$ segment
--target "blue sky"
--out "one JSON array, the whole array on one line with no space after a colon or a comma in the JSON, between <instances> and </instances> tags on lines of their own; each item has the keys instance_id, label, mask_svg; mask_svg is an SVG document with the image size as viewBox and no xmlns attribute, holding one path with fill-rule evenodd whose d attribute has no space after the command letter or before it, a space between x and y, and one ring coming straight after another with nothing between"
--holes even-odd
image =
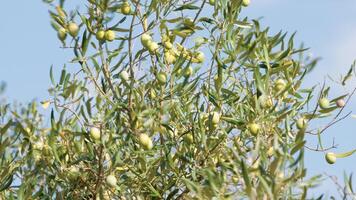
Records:
<instances>
[{"instance_id":1,"label":"blue sky","mask_svg":"<svg viewBox=\"0 0 356 200\"><path fill-rule=\"evenodd\" d=\"M242 13L252 18L264 17L260 24L271 27L272 32L283 30L290 32L297 31L297 41L304 43L306 47L311 47L310 53L316 57L322 57L321 61L315 70L307 77L306 85L315 85L323 82L328 74L335 78L340 74L344 74L356 57L356 0L251 0L251 5ZM59 72L63 63L70 59L70 52L61 49L55 33L49 23L49 18L46 5L38 1L4 1L0 9L0 59L0 80L7 83L6 95L10 101L15 100L22 102L27 102L33 99L41 100L49 98L47 90L50 85L49 74L49 68L53 63L55 71ZM356 155L348 158L338 160L335 165L328 165L324 160L324 154L306 150L306 162L309 174L324 173L335 175L342 179L343 170L356 173ZM334 138L339 147L335 152L343 152L356 148L356 119L348 118L328 131L324 136L324 145L329 146ZM356 86L356 82L352 81L347 88L333 87L330 96L334 97L343 94ZM316 190L319 193L331 191L330 193L335 194L334 184L327 180L324 185ZM356 111L356 95L347 110ZM315 144L316 139L310 138L308 144Z\"/></svg>"}]
</instances>

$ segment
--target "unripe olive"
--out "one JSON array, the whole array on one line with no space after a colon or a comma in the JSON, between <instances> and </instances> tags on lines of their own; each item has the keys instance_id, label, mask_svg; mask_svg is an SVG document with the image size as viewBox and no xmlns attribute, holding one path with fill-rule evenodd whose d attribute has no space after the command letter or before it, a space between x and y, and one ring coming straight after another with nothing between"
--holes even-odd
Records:
<instances>
[{"instance_id":1,"label":"unripe olive","mask_svg":"<svg viewBox=\"0 0 356 200\"><path fill-rule=\"evenodd\" d=\"M242 5L246 7L250 4L250 0L242 0Z\"/></svg>"},{"instance_id":2,"label":"unripe olive","mask_svg":"<svg viewBox=\"0 0 356 200\"><path fill-rule=\"evenodd\" d=\"M200 63L204 62L205 58L205 56L203 52L198 52L195 58L197 59L198 63Z\"/></svg>"},{"instance_id":3,"label":"unripe olive","mask_svg":"<svg viewBox=\"0 0 356 200\"><path fill-rule=\"evenodd\" d=\"M307 124L306 118L305 120L302 116L302 118L299 118L296 123L296 125L298 129L305 129L305 128Z\"/></svg>"},{"instance_id":4,"label":"unripe olive","mask_svg":"<svg viewBox=\"0 0 356 200\"><path fill-rule=\"evenodd\" d=\"M340 108L344 107L345 105L345 101L342 99L340 99L336 101L336 105Z\"/></svg>"},{"instance_id":5,"label":"unripe olive","mask_svg":"<svg viewBox=\"0 0 356 200\"><path fill-rule=\"evenodd\" d=\"M72 22L70 22L67 27L68 29L69 34L73 37L76 37L78 35L79 29L78 25L76 23Z\"/></svg>"},{"instance_id":6,"label":"unripe olive","mask_svg":"<svg viewBox=\"0 0 356 200\"><path fill-rule=\"evenodd\" d=\"M79 175L79 169L75 166L71 166L68 171L68 178L72 180L75 180Z\"/></svg>"},{"instance_id":7,"label":"unripe olive","mask_svg":"<svg viewBox=\"0 0 356 200\"><path fill-rule=\"evenodd\" d=\"M220 120L220 113L216 112L213 112L210 117L211 117L211 123L214 124L218 124Z\"/></svg>"},{"instance_id":8,"label":"unripe olive","mask_svg":"<svg viewBox=\"0 0 356 200\"><path fill-rule=\"evenodd\" d=\"M64 41L66 38L67 37L67 33L66 29L62 27L62 28L59 29L57 33L58 38L62 41Z\"/></svg>"},{"instance_id":9,"label":"unripe olive","mask_svg":"<svg viewBox=\"0 0 356 200\"><path fill-rule=\"evenodd\" d=\"M188 67L184 70L184 76L187 77L191 76L193 73L193 68L190 66Z\"/></svg>"},{"instance_id":10,"label":"unripe olive","mask_svg":"<svg viewBox=\"0 0 356 200\"><path fill-rule=\"evenodd\" d=\"M107 30L105 33L105 39L109 41L113 41L114 40L116 36L115 37L115 32L112 30Z\"/></svg>"},{"instance_id":11,"label":"unripe olive","mask_svg":"<svg viewBox=\"0 0 356 200\"><path fill-rule=\"evenodd\" d=\"M167 41L163 43L166 48L168 49L172 49L173 48L173 44L171 42Z\"/></svg>"},{"instance_id":12,"label":"unripe olive","mask_svg":"<svg viewBox=\"0 0 356 200\"><path fill-rule=\"evenodd\" d=\"M165 52L164 54L166 62L169 64L172 64L176 61L176 57L169 52Z\"/></svg>"},{"instance_id":13,"label":"unripe olive","mask_svg":"<svg viewBox=\"0 0 356 200\"><path fill-rule=\"evenodd\" d=\"M106 178L106 183L111 187L116 187L117 183L117 180L115 176L113 175L108 175Z\"/></svg>"},{"instance_id":14,"label":"unripe olive","mask_svg":"<svg viewBox=\"0 0 356 200\"><path fill-rule=\"evenodd\" d=\"M276 79L275 86L276 91L280 92L280 91L284 90L286 86L286 82L282 79L278 79L277 81Z\"/></svg>"},{"instance_id":15,"label":"unripe olive","mask_svg":"<svg viewBox=\"0 0 356 200\"><path fill-rule=\"evenodd\" d=\"M103 30L99 30L96 34L96 39L100 41L101 41L105 40L105 31Z\"/></svg>"},{"instance_id":16,"label":"unripe olive","mask_svg":"<svg viewBox=\"0 0 356 200\"><path fill-rule=\"evenodd\" d=\"M150 137L146 134L140 134L139 137L139 142L142 147L147 150L149 150L153 148L153 143Z\"/></svg>"},{"instance_id":17,"label":"unripe olive","mask_svg":"<svg viewBox=\"0 0 356 200\"><path fill-rule=\"evenodd\" d=\"M169 129L168 131L168 135L169 134L171 138L174 138L178 136L178 130L176 129L172 129L174 130Z\"/></svg>"},{"instance_id":18,"label":"unripe olive","mask_svg":"<svg viewBox=\"0 0 356 200\"><path fill-rule=\"evenodd\" d=\"M100 139L101 133L100 134L100 129L96 128L97 127L92 127L90 130L90 135L91 139L95 141Z\"/></svg>"},{"instance_id":19,"label":"unripe olive","mask_svg":"<svg viewBox=\"0 0 356 200\"><path fill-rule=\"evenodd\" d=\"M145 33L143 34L142 34L141 38L141 42L143 46L147 47L149 42L153 40L152 39L150 35L146 33Z\"/></svg>"},{"instance_id":20,"label":"unripe olive","mask_svg":"<svg viewBox=\"0 0 356 200\"><path fill-rule=\"evenodd\" d=\"M151 54L152 54L156 53L159 47L157 43L153 41L150 41L149 43L148 41L147 48Z\"/></svg>"},{"instance_id":21,"label":"unripe olive","mask_svg":"<svg viewBox=\"0 0 356 200\"><path fill-rule=\"evenodd\" d=\"M320 99L319 100L319 104L320 108L325 109L329 108L330 104L329 100L326 98L322 98Z\"/></svg>"},{"instance_id":22,"label":"unripe olive","mask_svg":"<svg viewBox=\"0 0 356 200\"><path fill-rule=\"evenodd\" d=\"M161 84L165 84L167 80L167 76L166 75L164 72L160 72L156 75L158 76L156 77L159 83Z\"/></svg>"},{"instance_id":23,"label":"unripe olive","mask_svg":"<svg viewBox=\"0 0 356 200\"><path fill-rule=\"evenodd\" d=\"M215 5L215 0L209 0L209 4L213 6Z\"/></svg>"},{"instance_id":24,"label":"unripe olive","mask_svg":"<svg viewBox=\"0 0 356 200\"><path fill-rule=\"evenodd\" d=\"M27 133L31 133L31 129L28 127L26 127L25 130Z\"/></svg>"},{"instance_id":25,"label":"unripe olive","mask_svg":"<svg viewBox=\"0 0 356 200\"><path fill-rule=\"evenodd\" d=\"M273 105L273 101L271 97L270 96L266 96L262 95L260 98L260 104L262 108L267 109L272 107Z\"/></svg>"},{"instance_id":26,"label":"unripe olive","mask_svg":"<svg viewBox=\"0 0 356 200\"><path fill-rule=\"evenodd\" d=\"M248 129L253 135L257 135L259 133L260 129L260 125L256 123L252 123L248 125Z\"/></svg>"},{"instance_id":27,"label":"unripe olive","mask_svg":"<svg viewBox=\"0 0 356 200\"><path fill-rule=\"evenodd\" d=\"M233 176L232 178L232 182L236 184L239 182L239 178L237 176Z\"/></svg>"},{"instance_id":28,"label":"unripe olive","mask_svg":"<svg viewBox=\"0 0 356 200\"><path fill-rule=\"evenodd\" d=\"M131 13L131 8L129 3L128 2L124 2L121 7L121 12L125 15L127 15Z\"/></svg>"},{"instance_id":29,"label":"unripe olive","mask_svg":"<svg viewBox=\"0 0 356 200\"><path fill-rule=\"evenodd\" d=\"M156 93L155 90L151 89L149 95L150 93L150 98L153 99L157 98L156 97Z\"/></svg>"},{"instance_id":30,"label":"unripe olive","mask_svg":"<svg viewBox=\"0 0 356 200\"><path fill-rule=\"evenodd\" d=\"M184 141L189 144L192 144L194 142L193 135L190 133L186 134L184 137Z\"/></svg>"},{"instance_id":31,"label":"unripe olive","mask_svg":"<svg viewBox=\"0 0 356 200\"><path fill-rule=\"evenodd\" d=\"M122 80L127 81L129 80L129 75L127 71L123 70L120 74L121 75L119 75Z\"/></svg>"},{"instance_id":32,"label":"unripe olive","mask_svg":"<svg viewBox=\"0 0 356 200\"><path fill-rule=\"evenodd\" d=\"M334 164L336 161L336 157L335 153L329 152L327 153L326 153L325 157L326 161L330 164Z\"/></svg>"}]
</instances>

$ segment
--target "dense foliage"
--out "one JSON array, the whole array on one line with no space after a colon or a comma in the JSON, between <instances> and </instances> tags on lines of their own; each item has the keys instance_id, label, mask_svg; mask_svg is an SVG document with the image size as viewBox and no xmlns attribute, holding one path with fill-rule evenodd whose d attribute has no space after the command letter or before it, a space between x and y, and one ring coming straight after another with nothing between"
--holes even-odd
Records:
<instances>
[{"instance_id":1,"label":"dense foliage","mask_svg":"<svg viewBox=\"0 0 356 200\"><path fill-rule=\"evenodd\" d=\"M52 86L49 90L52 98L41 103L44 108L50 107L49 121L39 113L35 102L26 107L18 106L14 108L4 102L0 106L0 154L2 158L0 165L0 199L216 199L305 199L309 188L320 182L320 175L307 179L304 161L306 133L320 138L321 133L342 118L342 111L352 93L328 99L329 87L301 88L303 80L318 62L303 54L307 49L294 46L294 36L282 32L271 34L268 28L262 28L258 21L240 17L240 11L250 3L246 0L177 1L173 0L149 1L86 0L76 10L65 6L65 1L46 0L50 8L51 23L64 49L73 52L74 57L62 70L57 79L52 67L50 71ZM330 123L319 128L310 129L308 125L318 118L330 118ZM345 154L327 153L326 158L329 163L335 162L337 157L351 156L352 151ZM345 82L354 74L353 67L341 83ZM345 190L346 197L353 192L349 183ZM317 150L323 151L328 149L319 146Z\"/></svg>"}]
</instances>

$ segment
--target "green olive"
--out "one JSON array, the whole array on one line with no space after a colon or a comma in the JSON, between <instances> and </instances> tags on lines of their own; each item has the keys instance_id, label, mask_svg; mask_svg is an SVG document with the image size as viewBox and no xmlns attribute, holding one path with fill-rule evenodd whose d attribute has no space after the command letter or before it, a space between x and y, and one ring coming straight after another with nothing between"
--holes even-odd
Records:
<instances>
[{"instance_id":1,"label":"green olive","mask_svg":"<svg viewBox=\"0 0 356 200\"><path fill-rule=\"evenodd\" d=\"M147 44L147 48L151 54L155 54L157 52L159 47L157 43L153 41L149 41Z\"/></svg>"},{"instance_id":2,"label":"green olive","mask_svg":"<svg viewBox=\"0 0 356 200\"><path fill-rule=\"evenodd\" d=\"M260 125L256 123L252 123L248 125L248 129L250 132L251 133L254 135L257 135L259 133L260 129Z\"/></svg>"},{"instance_id":3,"label":"green olive","mask_svg":"<svg viewBox=\"0 0 356 200\"><path fill-rule=\"evenodd\" d=\"M105 31L103 30L99 30L96 34L96 39L100 41L101 41L105 40Z\"/></svg>"},{"instance_id":4,"label":"green olive","mask_svg":"<svg viewBox=\"0 0 356 200\"><path fill-rule=\"evenodd\" d=\"M66 38L67 37L67 33L66 29L62 27L62 28L59 29L57 33L58 38L62 41L64 41Z\"/></svg>"},{"instance_id":5,"label":"green olive","mask_svg":"<svg viewBox=\"0 0 356 200\"><path fill-rule=\"evenodd\" d=\"M97 127L92 127L90 130L90 138L95 141L100 139L101 135L101 133L100 129L96 128Z\"/></svg>"},{"instance_id":6,"label":"green olive","mask_svg":"<svg viewBox=\"0 0 356 200\"><path fill-rule=\"evenodd\" d=\"M327 152L329 153L326 153L325 157L326 161L330 164L334 164L336 161L336 157L335 153L331 152Z\"/></svg>"},{"instance_id":7,"label":"green olive","mask_svg":"<svg viewBox=\"0 0 356 200\"><path fill-rule=\"evenodd\" d=\"M155 90L151 89L149 93L150 95L150 97L151 99L155 99L156 98L156 94Z\"/></svg>"},{"instance_id":8,"label":"green olive","mask_svg":"<svg viewBox=\"0 0 356 200\"><path fill-rule=\"evenodd\" d=\"M74 179L78 178L79 174L79 169L75 166L71 166L68 171L68 178L71 180L76 180Z\"/></svg>"},{"instance_id":9,"label":"green olive","mask_svg":"<svg viewBox=\"0 0 356 200\"><path fill-rule=\"evenodd\" d=\"M320 99L319 100L319 104L320 108L325 109L329 108L330 104L329 100L326 98L322 98Z\"/></svg>"},{"instance_id":10,"label":"green olive","mask_svg":"<svg viewBox=\"0 0 356 200\"><path fill-rule=\"evenodd\" d=\"M149 42L152 41L152 38L149 34L145 33L143 34L142 34L141 38L141 42L143 46L147 48Z\"/></svg>"},{"instance_id":11,"label":"green olive","mask_svg":"<svg viewBox=\"0 0 356 200\"><path fill-rule=\"evenodd\" d=\"M299 118L296 123L296 125L298 129L305 129L305 128L307 124L306 118L305 120L302 116L302 118Z\"/></svg>"},{"instance_id":12,"label":"green olive","mask_svg":"<svg viewBox=\"0 0 356 200\"><path fill-rule=\"evenodd\" d=\"M211 119L211 123L214 124L218 124L220 121L220 113L216 112L213 112L210 117Z\"/></svg>"},{"instance_id":13,"label":"green olive","mask_svg":"<svg viewBox=\"0 0 356 200\"><path fill-rule=\"evenodd\" d=\"M108 175L106 178L106 183L111 187L116 187L117 183L117 180L115 176L113 175Z\"/></svg>"},{"instance_id":14,"label":"green olive","mask_svg":"<svg viewBox=\"0 0 356 200\"><path fill-rule=\"evenodd\" d=\"M112 30L107 30L105 33L105 39L109 41L113 41L114 40L116 36L115 37L115 32Z\"/></svg>"},{"instance_id":15,"label":"green olive","mask_svg":"<svg viewBox=\"0 0 356 200\"><path fill-rule=\"evenodd\" d=\"M129 3L128 2L124 2L121 7L121 13L124 13L122 14L127 15L131 13L131 8Z\"/></svg>"},{"instance_id":16,"label":"green olive","mask_svg":"<svg viewBox=\"0 0 356 200\"><path fill-rule=\"evenodd\" d=\"M76 23L72 22L70 22L67 27L68 29L69 34L73 37L76 37L78 35L79 29L78 25Z\"/></svg>"},{"instance_id":17,"label":"green olive","mask_svg":"<svg viewBox=\"0 0 356 200\"><path fill-rule=\"evenodd\" d=\"M249 6L250 2L250 0L242 0L242 5L245 7Z\"/></svg>"},{"instance_id":18,"label":"green olive","mask_svg":"<svg viewBox=\"0 0 356 200\"><path fill-rule=\"evenodd\" d=\"M151 138L146 134L140 134L139 137L139 142L144 149L149 150L153 148L153 144Z\"/></svg>"},{"instance_id":19,"label":"green olive","mask_svg":"<svg viewBox=\"0 0 356 200\"><path fill-rule=\"evenodd\" d=\"M158 76L156 77L159 83L162 84L162 85L166 83L167 79L167 77L165 73L164 72L160 72L156 75Z\"/></svg>"},{"instance_id":20,"label":"green olive","mask_svg":"<svg viewBox=\"0 0 356 200\"><path fill-rule=\"evenodd\" d=\"M273 105L273 101L271 97L269 96L261 95L259 101L260 99L260 104L262 108L267 109L271 108Z\"/></svg>"},{"instance_id":21,"label":"green olive","mask_svg":"<svg viewBox=\"0 0 356 200\"><path fill-rule=\"evenodd\" d=\"M190 133L186 134L184 137L184 141L189 144L192 144L194 142L193 135Z\"/></svg>"},{"instance_id":22,"label":"green olive","mask_svg":"<svg viewBox=\"0 0 356 200\"><path fill-rule=\"evenodd\" d=\"M167 63L168 64L172 64L176 61L176 57L169 52L165 52L164 54L165 60Z\"/></svg>"},{"instance_id":23,"label":"green olive","mask_svg":"<svg viewBox=\"0 0 356 200\"><path fill-rule=\"evenodd\" d=\"M274 87L277 92L283 91L284 90L286 86L286 82L282 79L278 79L277 81L276 79L275 86Z\"/></svg>"},{"instance_id":24,"label":"green olive","mask_svg":"<svg viewBox=\"0 0 356 200\"><path fill-rule=\"evenodd\" d=\"M167 41L166 41L163 43L166 49L172 49L173 48L173 44L171 42Z\"/></svg>"}]
</instances>

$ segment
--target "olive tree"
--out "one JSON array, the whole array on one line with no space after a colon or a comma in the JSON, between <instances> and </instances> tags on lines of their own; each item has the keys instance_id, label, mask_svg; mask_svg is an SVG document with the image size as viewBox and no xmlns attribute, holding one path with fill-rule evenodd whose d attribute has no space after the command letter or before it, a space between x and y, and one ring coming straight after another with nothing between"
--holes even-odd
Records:
<instances>
[{"instance_id":1,"label":"olive tree","mask_svg":"<svg viewBox=\"0 0 356 200\"><path fill-rule=\"evenodd\" d=\"M52 85L49 90L51 98L42 102L42 108L48 108L49 113L39 113L36 101L26 106L12 106L4 102L0 106L1 128L0 144L1 165L0 198L9 199L306 199L308 190L321 181L320 175L307 176L303 155L309 151L319 151L331 165L338 158L350 156L354 151L338 154L329 151L336 146L322 147L321 136L328 128L345 117L342 113L353 92L330 98L328 86L303 88L303 80L316 65L317 60L305 55L306 48L294 44L294 35L281 32L274 34L260 25L259 21L241 17L241 10L250 4L249 0L195 0L177 1L173 0L151 1L91 0L81 1L76 9L67 5L65 0L44 0L49 7L51 24L58 36L60 47L73 53L73 58L56 74L57 67L51 67L50 74ZM314 135L320 140L317 148L306 146L306 134ZM325 118L330 122L319 127L312 126L314 120ZM352 184L347 184L344 192L346 197L352 198ZM345 84L348 79L354 75L354 65L340 83Z\"/></svg>"}]
</instances>

